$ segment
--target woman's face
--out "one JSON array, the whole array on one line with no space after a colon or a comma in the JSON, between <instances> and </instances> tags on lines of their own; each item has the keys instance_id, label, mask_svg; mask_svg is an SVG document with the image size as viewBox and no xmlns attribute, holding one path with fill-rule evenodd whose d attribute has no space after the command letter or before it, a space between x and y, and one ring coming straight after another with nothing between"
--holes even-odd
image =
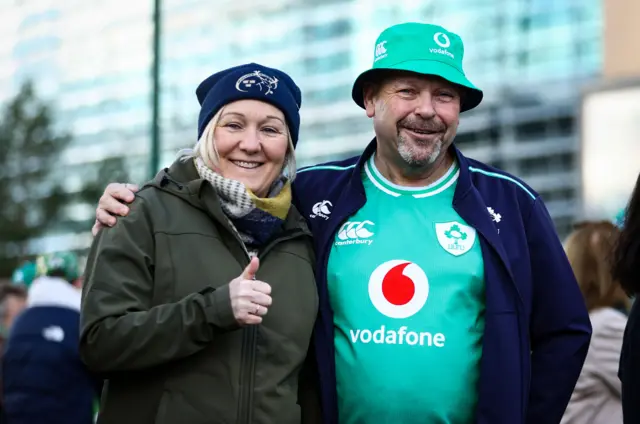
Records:
<instances>
[{"instance_id":1,"label":"woman's face","mask_svg":"<svg viewBox=\"0 0 640 424\"><path fill-rule=\"evenodd\" d=\"M281 173L289 145L288 138L288 131L283 113L277 108L267 103L256 100L239 100L225 106L214 132L214 138L219 157L218 172L224 177L240 181L258 197L266 197L271 186Z\"/></svg>"}]
</instances>

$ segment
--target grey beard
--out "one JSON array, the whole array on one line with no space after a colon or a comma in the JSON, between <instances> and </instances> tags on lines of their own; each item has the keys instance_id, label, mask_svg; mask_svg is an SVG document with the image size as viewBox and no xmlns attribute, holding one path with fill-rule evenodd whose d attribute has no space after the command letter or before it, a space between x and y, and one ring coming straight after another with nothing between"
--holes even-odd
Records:
<instances>
[{"instance_id":1,"label":"grey beard","mask_svg":"<svg viewBox=\"0 0 640 424\"><path fill-rule=\"evenodd\" d=\"M409 166L417 168L425 167L434 164L441 152L443 144L441 139L434 140L434 146L433 151L426 159L418 159L416 154L410 143L405 140L402 135L398 135L398 151L401 157Z\"/></svg>"}]
</instances>

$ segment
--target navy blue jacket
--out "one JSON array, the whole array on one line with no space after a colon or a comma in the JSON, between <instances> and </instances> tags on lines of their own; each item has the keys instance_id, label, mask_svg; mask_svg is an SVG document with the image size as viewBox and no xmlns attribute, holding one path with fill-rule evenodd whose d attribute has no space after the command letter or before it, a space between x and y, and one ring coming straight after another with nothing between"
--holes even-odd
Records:
<instances>
[{"instance_id":1,"label":"navy blue jacket","mask_svg":"<svg viewBox=\"0 0 640 424\"><path fill-rule=\"evenodd\" d=\"M461 168L453 202L454 209L470 225L476 229L481 245L485 265L486 317L476 419L476 424L559 424L583 365L590 341L591 325L583 299L550 217L542 200L534 190L515 177L463 156L459 150L452 146ZM375 150L375 139L360 157L299 169L294 187L294 202L306 218L314 235L317 258L316 275L319 293L320 309L314 336L314 351L317 363L324 423L338 424L334 346L334 329L332 308L329 302L326 271L329 253L336 232L345 221L365 204L366 200L361 174L363 165ZM501 215L499 222L495 222L488 208Z\"/></svg>"},{"instance_id":2,"label":"navy blue jacket","mask_svg":"<svg viewBox=\"0 0 640 424\"><path fill-rule=\"evenodd\" d=\"M40 301L30 305L19 315L14 323L9 335L2 360L3 388L5 416L8 424L93 424L93 402L98 398L101 382L92 376L81 361L79 355L79 299L77 303L78 310L55 300L62 299L59 291L41 302L43 296L38 296ZM29 293L31 298L34 290L41 294L59 286L57 283L41 282L42 286L36 288L37 279ZM70 284L65 281L63 291L72 289Z\"/></svg>"}]
</instances>

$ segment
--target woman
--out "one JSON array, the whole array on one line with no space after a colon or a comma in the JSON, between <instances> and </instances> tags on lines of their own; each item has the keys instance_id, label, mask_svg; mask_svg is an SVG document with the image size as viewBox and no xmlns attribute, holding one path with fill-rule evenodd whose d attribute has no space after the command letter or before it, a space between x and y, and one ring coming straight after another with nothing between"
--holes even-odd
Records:
<instances>
[{"instance_id":1,"label":"woman","mask_svg":"<svg viewBox=\"0 0 640 424\"><path fill-rule=\"evenodd\" d=\"M286 73L256 64L248 64L218 72L202 82L196 92L201 108L198 125L198 144L139 190L127 216L98 234L91 248L83 294L80 351L85 364L108 379L101 400L99 423L207 424L212 423L300 423L299 375L306 356L317 311L311 235L302 217L291 204L291 183L295 175L294 149L298 139L300 90Z\"/></svg>"},{"instance_id":2,"label":"woman","mask_svg":"<svg viewBox=\"0 0 640 424\"><path fill-rule=\"evenodd\" d=\"M562 424L622 424L622 414L620 384L617 374L623 335L627 319L628 300L624 292L612 278L610 265L611 251L619 234L618 228L611 222L583 222L570 234L565 243L565 249L585 301L593 328L589 350L581 373L562 420Z\"/></svg>"},{"instance_id":3,"label":"woman","mask_svg":"<svg viewBox=\"0 0 640 424\"><path fill-rule=\"evenodd\" d=\"M639 175L623 221L623 226L619 240L614 250L613 269L613 276L621 285L628 295L636 298L640 292L640 175ZM625 330L619 368L619 375L622 385L622 401L624 424L635 424L640 422L640 305L635 300Z\"/></svg>"}]
</instances>

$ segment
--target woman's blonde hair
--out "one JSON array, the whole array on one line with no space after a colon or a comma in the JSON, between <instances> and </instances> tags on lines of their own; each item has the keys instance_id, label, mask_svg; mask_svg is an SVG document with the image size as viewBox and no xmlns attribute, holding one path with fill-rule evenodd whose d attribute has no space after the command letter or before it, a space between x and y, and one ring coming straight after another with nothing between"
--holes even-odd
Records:
<instances>
[{"instance_id":1,"label":"woman's blonde hair","mask_svg":"<svg viewBox=\"0 0 640 424\"><path fill-rule=\"evenodd\" d=\"M184 149L178 152L178 157L186 161L199 156L210 169L216 170L219 163L219 156L216 145L214 135L224 108L223 106L211 119L205 128L199 140L192 149ZM295 156L295 150L290 132L288 127L285 123L285 129L288 140L288 148L286 153L285 160L281 174L285 176L289 181L293 182L296 176L297 166Z\"/></svg>"},{"instance_id":2,"label":"woman's blonde hair","mask_svg":"<svg viewBox=\"0 0 640 424\"><path fill-rule=\"evenodd\" d=\"M576 225L574 230L566 239L564 245L565 250L583 296L588 310L604 307L615 307L625 298L619 286L612 277L611 268L612 251L620 232L618 228L612 223L607 221L586 221Z\"/></svg>"}]
</instances>

